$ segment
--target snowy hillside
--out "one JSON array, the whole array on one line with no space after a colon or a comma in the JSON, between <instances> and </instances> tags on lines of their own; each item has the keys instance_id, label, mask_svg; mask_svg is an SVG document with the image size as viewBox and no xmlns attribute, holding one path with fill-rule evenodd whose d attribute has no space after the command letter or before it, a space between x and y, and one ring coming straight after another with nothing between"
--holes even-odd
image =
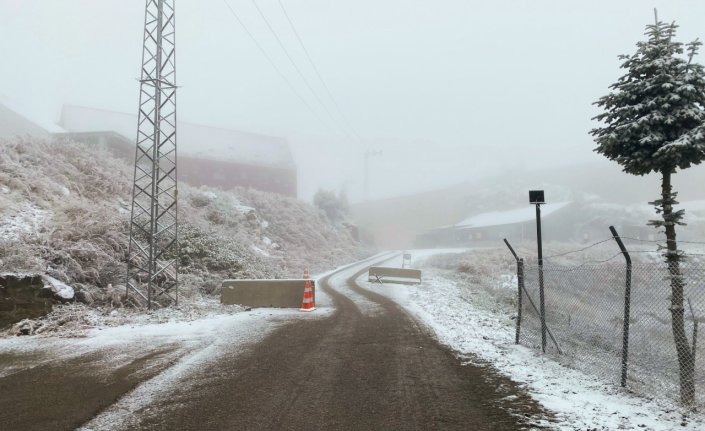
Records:
<instances>
[{"instance_id":1,"label":"snowy hillside","mask_svg":"<svg viewBox=\"0 0 705 431\"><path fill-rule=\"evenodd\" d=\"M43 273L74 286L78 299L89 303L106 304L115 296L109 287L124 284L125 264L128 246L132 168L103 149L67 142L23 141L0 141L0 273ZM231 192L193 188L181 183L179 205L181 257L181 288L185 299L197 292L213 293L223 278L278 277L300 277L306 267L315 272L354 259L362 252L349 227L329 222L324 213L310 205L294 199L253 190L238 189Z\"/></svg>"}]
</instances>

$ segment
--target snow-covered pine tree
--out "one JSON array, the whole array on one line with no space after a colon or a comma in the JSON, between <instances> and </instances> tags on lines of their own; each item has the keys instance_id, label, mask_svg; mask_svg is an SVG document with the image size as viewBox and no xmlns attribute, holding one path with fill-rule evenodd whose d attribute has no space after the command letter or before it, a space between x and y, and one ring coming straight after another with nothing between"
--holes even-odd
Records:
<instances>
[{"instance_id":1,"label":"snow-covered pine tree","mask_svg":"<svg viewBox=\"0 0 705 431\"><path fill-rule=\"evenodd\" d=\"M680 395L683 406L693 406L695 398L694 373L695 354L686 336L684 317L684 283L680 267L681 252L677 248L675 225L682 225L683 210L675 211L677 193L672 191L671 176L679 169L684 169L705 161L705 72L703 66L693 61L701 44L698 40L685 45L685 57L683 44L674 40L677 26L659 21L655 12L655 23L646 27L647 40L638 42L636 54L619 56L625 62L620 66L628 72L610 87L612 91L595 103L605 111L594 118L605 125L591 131L597 144L595 151L620 164L627 173L639 176L654 172L662 174L661 198L652 203L662 218L648 222L657 228L664 228L667 242L664 255L670 271L672 329L679 365Z\"/></svg>"}]
</instances>

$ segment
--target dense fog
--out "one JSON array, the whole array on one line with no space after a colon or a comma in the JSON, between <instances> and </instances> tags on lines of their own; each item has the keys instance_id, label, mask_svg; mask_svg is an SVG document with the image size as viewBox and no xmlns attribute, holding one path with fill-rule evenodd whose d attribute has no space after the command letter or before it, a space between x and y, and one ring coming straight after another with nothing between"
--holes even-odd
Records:
<instances>
[{"instance_id":1,"label":"dense fog","mask_svg":"<svg viewBox=\"0 0 705 431\"><path fill-rule=\"evenodd\" d=\"M595 145L589 135L597 109L592 105L620 75L618 55L633 52L657 6L662 20L679 24L678 39L686 43L702 35L705 4L685 1L605 1L574 3L546 0L530 2L406 1L362 2L209 0L177 2L177 75L180 120L286 138L298 167L299 198L309 200L319 188L346 192L352 203L364 200L365 151L382 152L369 158L369 198L373 200L443 188L467 181L513 177L515 172L545 172L549 183L552 170L581 163L613 171L618 181L620 167L591 152ZM0 0L0 30L4 67L0 68L0 95L46 122L58 122L63 103L136 114L144 10L141 2L73 0ZM641 201L653 199L653 193L636 198Z\"/></svg>"}]
</instances>

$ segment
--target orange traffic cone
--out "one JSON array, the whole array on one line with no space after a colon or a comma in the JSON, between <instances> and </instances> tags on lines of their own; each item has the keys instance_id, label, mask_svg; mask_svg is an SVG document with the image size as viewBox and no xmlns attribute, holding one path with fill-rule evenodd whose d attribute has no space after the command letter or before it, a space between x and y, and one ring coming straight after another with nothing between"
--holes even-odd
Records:
<instances>
[{"instance_id":1,"label":"orange traffic cone","mask_svg":"<svg viewBox=\"0 0 705 431\"><path fill-rule=\"evenodd\" d=\"M306 279L304 292L302 304L300 311L306 311L306 312L315 310L315 302L313 296L313 283L308 277L308 270L304 270L304 278Z\"/></svg>"}]
</instances>

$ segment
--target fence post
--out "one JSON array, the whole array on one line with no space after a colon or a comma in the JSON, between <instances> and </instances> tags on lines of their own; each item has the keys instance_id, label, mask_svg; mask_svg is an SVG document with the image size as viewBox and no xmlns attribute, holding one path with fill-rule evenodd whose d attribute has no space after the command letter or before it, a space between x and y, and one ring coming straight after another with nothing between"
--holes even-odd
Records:
<instances>
[{"instance_id":1,"label":"fence post","mask_svg":"<svg viewBox=\"0 0 705 431\"><path fill-rule=\"evenodd\" d=\"M625 285L624 308L623 335L622 359L621 368L621 386L626 387L628 360L629 338L630 312L631 290L632 268L632 262L629 254L614 226L610 226L609 228L613 236L624 256L626 263L626 276Z\"/></svg>"},{"instance_id":2,"label":"fence post","mask_svg":"<svg viewBox=\"0 0 705 431\"><path fill-rule=\"evenodd\" d=\"M540 316L540 312L538 308L532 299L528 291L526 290L524 272L524 261L518 257L511 246L505 238L505 242L514 256L518 263L521 262L521 283L518 283L520 291L523 291L523 295L525 295L531 307L536 313L537 316ZM559 354L563 354L562 350L558 344L556 340L549 327L546 325L546 330L548 335L551 339ZM522 297L520 292L520 302Z\"/></svg>"},{"instance_id":3,"label":"fence post","mask_svg":"<svg viewBox=\"0 0 705 431\"><path fill-rule=\"evenodd\" d=\"M522 290L524 290L524 261L522 257L518 262L517 266L518 272L518 309L516 329L516 337L515 344L520 344L520 334L522 314Z\"/></svg>"},{"instance_id":4,"label":"fence post","mask_svg":"<svg viewBox=\"0 0 705 431\"><path fill-rule=\"evenodd\" d=\"M541 328L542 348L542 352L546 353L546 338L547 328L546 321L545 302L544 279L544 273L542 251L542 241L541 218L540 203L536 203L537 238L538 261L539 279L539 294L540 308Z\"/></svg>"},{"instance_id":5,"label":"fence post","mask_svg":"<svg viewBox=\"0 0 705 431\"><path fill-rule=\"evenodd\" d=\"M507 246L514 257L517 263L518 296L517 316L516 321L516 327L515 344L519 344L520 342L521 321L522 315L522 291L524 288L524 264L523 259L518 257L516 253L505 237L504 241Z\"/></svg>"}]
</instances>

